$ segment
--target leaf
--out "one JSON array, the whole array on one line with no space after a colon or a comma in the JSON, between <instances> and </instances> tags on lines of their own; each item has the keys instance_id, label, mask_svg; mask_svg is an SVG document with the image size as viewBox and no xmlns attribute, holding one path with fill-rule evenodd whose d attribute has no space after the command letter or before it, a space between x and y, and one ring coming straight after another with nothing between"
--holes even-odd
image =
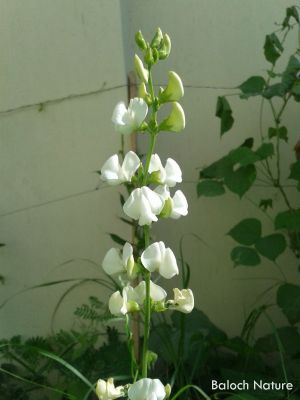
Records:
<instances>
[{"instance_id":1,"label":"leaf","mask_svg":"<svg viewBox=\"0 0 300 400\"><path fill-rule=\"evenodd\" d=\"M278 288L277 295L277 303L279 307L280 307L290 323L293 324L300 322L300 287L293 284L285 283Z\"/></svg>"},{"instance_id":2,"label":"leaf","mask_svg":"<svg viewBox=\"0 0 300 400\"><path fill-rule=\"evenodd\" d=\"M271 143L263 143L256 151L255 153L260 160L264 160L274 155L274 145Z\"/></svg>"},{"instance_id":3,"label":"leaf","mask_svg":"<svg viewBox=\"0 0 300 400\"><path fill-rule=\"evenodd\" d=\"M285 251L287 245L285 237L281 234L271 234L260 239L255 243L255 247L258 252L265 257L273 261L275 261L277 257Z\"/></svg>"},{"instance_id":4,"label":"leaf","mask_svg":"<svg viewBox=\"0 0 300 400\"><path fill-rule=\"evenodd\" d=\"M289 177L289 179L294 179L292 180L300 181L300 160L296 161L298 162L293 163L291 167L291 171Z\"/></svg>"},{"instance_id":5,"label":"leaf","mask_svg":"<svg viewBox=\"0 0 300 400\"><path fill-rule=\"evenodd\" d=\"M6 244L0 243L0 247L4 247L5 245Z\"/></svg>"},{"instance_id":6,"label":"leaf","mask_svg":"<svg viewBox=\"0 0 300 400\"><path fill-rule=\"evenodd\" d=\"M282 75L282 80L281 82L285 90L285 92L289 91L293 85L297 80L297 75L300 70L300 63L296 56L292 55L289 60L286 68Z\"/></svg>"},{"instance_id":7,"label":"leaf","mask_svg":"<svg viewBox=\"0 0 300 400\"><path fill-rule=\"evenodd\" d=\"M293 94L297 96L299 96L300 94L300 82L298 79L294 84L291 90L292 94Z\"/></svg>"},{"instance_id":8,"label":"leaf","mask_svg":"<svg viewBox=\"0 0 300 400\"><path fill-rule=\"evenodd\" d=\"M289 27L290 25L290 19L293 18L297 21L295 22L299 22L299 15L296 6L291 6L286 9L286 16L282 23L282 27L285 28Z\"/></svg>"},{"instance_id":9,"label":"leaf","mask_svg":"<svg viewBox=\"0 0 300 400\"><path fill-rule=\"evenodd\" d=\"M232 161L226 156L224 157L223 157L219 160L213 163L209 166L200 171L200 179L207 178L205 179L212 178L224 178L227 174L231 172L233 168L232 165Z\"/></svg>"},{"instance_id":10,"label":"leaf","mask_svg":"<svg viewBox=\"0 0 300 400\"><path fill-rule=\"evenodd\" d=\"M260 258L258 254L255 249L249 248L250 247L236 246L231 252L231 259L234 263L235 267L240 265L247 266L255 266L259 264L260 264Z\"/></svg>"},{"instance_id":11,"label":"leaf","mask_svg":"<svg viewBox=\"0 0 300 400\"><path fill-rule=\"evenodd\" d=\"M127 241L116 234L112 233L108 233L112 240L116 243L123 246Z\"/></svg>"},{"instance_id":12,"label":"leaf","mask_svg":"<svg viewBox=\"0 0 300 400\"><path fill-rule=\"evenodd\" d=\"M262 199L259 204L259 208L260 208L264 211L265 211L269 208L273 208L273 200L271 199Z\"/></svg>"},{"instance_id":13,"label":"leaf","mask_svg":"<svg viewBox=\"0 0 300 400\"><path fill-rule=\"evenodd\" d=\"M258 219L252 218L248 218L241 221L231 229L228 233L229 237L230 236L239 243L245 245L251 245L255 243L261 236L261 232L262 228L261 223Z\"/></svg>"},{"instance_id":14,"label":"leaf","mask_svg":"<svg viewBox=\"0 0 300 400\"><path fill-rule=\"evenodd\" d=\"M269 139L273 138L278 136L278 137L286 142L288 141L288 131L286 127L284 126L283 126L278 129L270 127L268 131L268 135Z\"/></svg>"},{"instance_id":15,"label":"leaf","mask_svg":"<svg viewBox=\"0 0 300 400\"><path fill-rule=\"evenodd\" d=\"M296 230L300 230L300 209L295 209L297 210L289 211L290 210L278 213L275 219L275 229L281 229Z\"/></svg>"},{"instance_id":16,"label":"leaf","mask_svg":"<svg viewBox=\"0 0 300 400\"><path fill-rule=\"evenodd\" d=\"M225 133L230 130L233 125L234 121L234 119L232 115L232 110L227 100L224 96L219 96L217 101L216 112L216 116L221 119L221 128L220 132L221 136Z\"/></svg>"},{"instance_id":17,"label":"leaf","mask_svg":"<svg viewBox=\"0 0 300 400\"><path fill-rule=\"evenodd\" d=\"M255 162L259 160L259 158L252 150L247 147L240 147L238 148L233 150L229 153L228 157L232 162L234 164L238 164L241 166L246 166Z\"/></svg>"},{"instance_id":18,"label":"leaf","mask_svg":"<svg viewBox=\"0 0 300 400\"><path fill-rule=\"evenodd\" d=\"M251 164L244 167L241 167L234 171L230 174L225 176L224 182L228 189L237 194L241 197L248 191L254 182L256 177L256 171L255 166Z\"/></svg>"},{"instance_id":19,"label":"leaf","mask_svg":"<svg viewBox=\"0 0 300 400\"><path fill-rule=\"evenodd\" d=\"M242 91L243 95L240 96L243 98L247 98L251 96L255 96L261 94L265 86L266 82L264 78L260 76L252 76L240 85L238 88Z\"/></svg>"},{"instance_id":20,"label":"leaf","mask_svg":"<svg viewBox=\"0 0 300 400\"><path fill-rule=\"evenodd\" d=\"M224 185L220 182L212 180L205 180L200 182L199 182L197 186L197 193L199 198L202 194L202 196L213 197L221 195L225 193Z\"/></svg>"},{"instance_id":21,"label":"leaf","mask_svg":"<svg viewBox=\"0 0 300 400\"><path fill-rule=\"evenodd\" d=\"M295 355L300 352L300 336L298 331L296 327L291 326L282 327L277 329L277 333L281 341L283 346L286 353L290 355ZM275 334L270 334L265 336L258 339L255 345L256 349L261 352L268 353L278 351L278 344L274 335Z\"/></svg>"},{"instance_id":22,"label":"leaf","mask_svg":"<svg viewBox=\"0 0 300 400\"><path fill-rule=\"evenodd\" d=\"M264 46L264 54L266 59L274 65L281 54L283 50L283 48L276 34L272 33L273 34L266 35Z\"/></svg>"},{"instance_id":23,"label":"leaf","mask_svg":"<svg viewBox=\"0 0 300 400\"><path fill-rule=\"evenodd\" d=\"M267 98L265 99L270 99L277 96L278 97L284 97L285 93L286 95L286 90L285 86L281 83L275 83L275 84L268 86L263 93L263 97Z\"/></svg>"},{"instance_id":24,"label":"leaf","mask_svg":"<svg viewBox=\"0 0 300 400\"><path fill-rule=\"evenodd\" d=\"M120 192L119 196L120 194L120 202L122 206L125 204L125 198Z\"/></svg>"}]
</instances>

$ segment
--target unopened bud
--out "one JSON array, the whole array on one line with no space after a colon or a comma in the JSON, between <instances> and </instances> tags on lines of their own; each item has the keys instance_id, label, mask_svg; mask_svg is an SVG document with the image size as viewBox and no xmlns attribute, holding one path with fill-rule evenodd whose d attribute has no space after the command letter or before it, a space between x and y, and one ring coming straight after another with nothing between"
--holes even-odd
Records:
<instances>
[{"instance_id":1,"label":"unopened bud","mask_svg":"<svg viewBox=\"0 0 300 400\"><path fill-rule=\"evenodd\" d=\"M163 36L162 32L160 28L157 28L157 30L151 42L151 46L152 48L159 47L163 38Z\"/></svg>"},{"instance_id":2,"label":"unopened bud","mask_svg":"<svg viewBox=\"0 0 300 400\"><path fill-rule=\"evenodd\" d=\"M180 104L176 102L170 104L172 104L172 110L170 114L159 126L159 130L162 130L174 132L179 132L185 128L185 115L183 110Z\"/></svg>"},{"instance_id":3,"label":"unopened bud","mask_svg":"<svg viewBox=\"0 0 300 400\"><path fill-rule=\"evenodd\" d=\"M148 106L151 104L151 97L149 93L147 91L146 86L144 82L142 82L139 86L138 93L139 97L144 99Z\"/></svg>"},{"instance_id":4,"label":"unopened bud","mask_svg":"<svg viewBox=\"0 0 300 400\"><path fill-rule=\"evenodd\" d=\"M150 66L154 64L154 61L153 52L152 48L148 48L146 51L144 58L146 64Z\"/></svg>"},{"instance_id":5,"label":"unopened bud","mask_svg":"<svg viewBox=\"0 0 300 400\"><path fill-rule=\"evenodd\" d=\"M136 32L135 36L135 40L138 47L142 50L146 50L147 46L147 44L140 30L137 32Z\"/></svg>"},{"instance_id":6,"label":"unopened bud","mask_svg":"<svg viewBox=\"0 0 300 400\"><path fill-rule=\"evenodd\" d=\"M134 57L134 64L136 72L141 81L146 82L148 82L149 74L148 70L144 67L142 60L136 55Z\"/></svg>"},{"instance_id":7,"label":"unopened bud","mask_svg":"<svg viewBox=\"0 0 300 400\"><path fill-rule=\"evenodd\" d=\"M159 58L162 60L166 59L170 54L171 50L171 42L170 37L166 34L165 33L163 37L161 49L159 51Z\"/></svg>"},{"instance_id":8,"label":"unopened bud","mask_svg":"<svg viewBox=\"0 0 300 400\"><path fill-rule=\"evenodd\" d=\"M168 84L165 90L160 94L159 99L161 103L180 100L183 96L184 94L184 90L183 85L181 79L178 74L173 71L168 72L169 78Z\"/></svg>"},{"instance_id":9,"label":"unopened bud","mask_svg":"<svg viewBox=\"0 0 300 400\"><path fill-rule=\"evenodd\" d=\"M170 384L166 384L164 388L165 388L166 395L165 399L168 399L170 397L171 393L171 391L172 389Z\"/></svg>"}]
</instances>

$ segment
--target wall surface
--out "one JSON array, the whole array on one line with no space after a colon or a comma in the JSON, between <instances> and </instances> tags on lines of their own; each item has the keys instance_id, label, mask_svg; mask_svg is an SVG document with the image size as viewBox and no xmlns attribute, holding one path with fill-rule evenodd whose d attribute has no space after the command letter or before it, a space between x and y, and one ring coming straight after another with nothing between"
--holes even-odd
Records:
<instances>
[{"instance_id":1,"label":"wall surface","mask_svg":"<svg viewBox=\"0 0 300 400\"><path fill-rule=\"evenodd\" d=\"M250 136L258 138L258 100L241 101L235 97L230 98L236 119L235 128L220 141L218 120L214 117L217 96L235 91L231 89L219 90L210 87L235 87L251 75L264 74L267 67L262 51L264 36L276 28L274 22L282 20L285 7L295 2L276 0L94 0L2 0L0 6L0 46L2 56L0 60L0 111L34 103L126 84L126 73L132 69L132 57L135 51L133 39L136 30L141 29L149 39L158 25L172 37L172 55L155 70L154 79L161 84L165 83L168 69L177 71L187 86L182 103L186 113L187 123L185 131L178 135L162 135L158 142L157 151L163 160L170 156L179 161L184 173L184 182L181 186L189 201L189 216L178 221L160 221L155 227L156 237L165 241L178 254L179 240L184 234L184 254L192 269L191 286L195 293L196 303L219 326L232 334L239 333L245 317L256 297L280 275L273 265L267 262L255 269L233 268L228 255L234 243L225 233L241 218L258 215L251 203L229 194L221 198L199 200L196 196L197 168L207 165ZM103 184L98 191L94 191L100 182L95 172L108 157L120 148L120 137L113 131L110 120L113 107L121 99L126 100L126 88L121 88L48 105L0 115L0 161L2 194L0 200L0 242L6 243L6 247L0 249L0 274L5 276L6 282L0 289L0 302L28 287L53 280L81 277L103 277L100 265L103 255L112 244L106 232L118 232L122 237L129 234L127 227L116 219L121 214L117 188L105 188ZM57 302L71 283L59 286L35 289L16 296L0 310L0 337L21 333L25 335L47 333L50 329L50 317ZM73 322L72 311L86 300L88 295L95 294L105 299L107 294L101 286L85 285L72 292L55 319L54 328L71 326ZM299 113L294 106L287 110L285 122L291 134L290 142L284 146L283 164L288 165L293 158L292 148L298 138ZM293 257L279 260L289 280L297 279ZM272 228L269 221L262 215L265 234ZM258 188L249 197L254 200L264 189ZM265 114L264 128L268 127L269 113ZM139 139L139 146L142 151L147 143ZM281 204L279 197L274 200L278 208ZM278 321L284 322L279 315L273 315Z\"/></svg>"},{"instance_id":2,"label":"wall surface","mask_svg":"<svg viewBox=\"0 0 300 400\"><path fill-rule=\"evenodd\" d=\"M1 184L0 215L12 213L0 219L0 242L6 243L6 247L1 248L1 275L5 276L6 282L0 289L0 302L17 292L34 285L55 280L80 277L103 277L102 270L85 259L100 263L105 252L112 244L107 232L118 231L122 235L127 234L127 228L117 220L119 203L117 189L107 188L102 184L99 191L94 191L100 182L96 172L107 158L120 149L120 136L114 132L111 122L112 110L118 100L127 100L127 88L123 88L45 106L39 113L38 107L0 116L0 154ZM0 111L24 105L115 86L126 84L119 0L7 0L0 3L0 46L1 50L0 71ZM50 329L50 317L59 298L71 284L29 291L14 298L0 312L0 337L21 333L25 335L47 333ZM96 284L75 290L64 304L55 321L55 327L66 327L73 323L73 310L87 300L88 294L104 294L102 287ZM39 204L43 205L18 212L12 212ZM61 264L72 259L76 261L62 266ZM67 197L63 200L51 201Z\"/></svg>"},{"instance_id":3,"label":"wall surface","mask_svg":"<svg viewBox=\"0 0 300 400\"><path fill-rule=\"evenodd\" d=\"M163 160L171 156L181 164L184 174L184 182L181 186L189 201L189 215L177 221L161 221L155 225L156 238L163 240L178 253L180 238L184 235L184 255L190 266L192 275L191 286L195 293L196 303L215 323L231 334L239 334L246 316L259 294L274 283L274 278L283 279L275 266L264 260L263 265L256 268L234 268L229 256L234 243L225 233L244 217L259 216L263 222L266 235L272 227L268 219L247 200L240 201L238 197L230 194L217 198L196 198L196 184L199 168L210 164L249 137L254 137L258 146L259 130L259 100L242 101L236 97L229 97L236 121L233 129L220 140L219 131L219 122L214 115L217 96L235 92L234 88L252 75L265 75L268 67L262 51L265 35L276 29L275 23L283 20L285 8L296 2L265 0L163 0L129 0L122 3L125 45L128 49L126 64L129 71L132 67L132 57L137 50L133 41L134 33L140 28L149 41L158 26L170 35L172 42L172 52L168 60L153 69L155 82L166 83L168 69L176 71L187 87L182 102L186 115L186 130L181 134L165 134L160 137L156 149ZM283 146L283 175L287 176L289 163L294 159L293 146L299 138L299 110L291 105L286 112L284 122L289 128L290 142ZM295 258L278 259L288 279L300 282ZM272 196L273 192L267 194L263 187L249 193L250 200ZM269 128L270 114L265 112L264 129ZM293 49L297 44L297 31L291 35ZM146 145L143 137L138 142L143 153ZM282 206L280 197L275 197L274 202L277 207ZM285 322L275 311L274 318L281 323ZM267 324L262 323L260 329L271 330ZM228 87L222 90L202 87ZM273 295L263 299L273 302ZM170 288L174 286L173 280L168 283ZM202 86L201 88L189 88L189 86ZM191 236L195 233L200 239Z\"/></svg>"}]
</instances>

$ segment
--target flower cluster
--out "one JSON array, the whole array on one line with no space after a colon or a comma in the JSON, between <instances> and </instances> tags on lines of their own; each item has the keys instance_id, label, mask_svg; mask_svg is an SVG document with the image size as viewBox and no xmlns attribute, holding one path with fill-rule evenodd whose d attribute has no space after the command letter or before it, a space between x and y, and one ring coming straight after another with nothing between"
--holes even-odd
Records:
<instances>
[{"instance_id":1,"label":"flower cluster","mask_svg":"<svg viewBox=\"0 0 300 400\"><path fill-rule=\"evenodd\" d=\"M170 393L169 385L165 386L157 379L147 379L148 361L149 357L148 344L151 313L156 312L163 312L170 309L190 314L194 306L194 297L191 290L174 288L174 295L172 299L167 300L167 292L153 281L153 273L159 278L170 279L179 274L179 270L176 258L172 250L161 241L151 243L150 230L151 224L162 218L177 219L188 214L188 204L185 196L181 190L170 193L176 185L182 182L182 171L177 162L169 157L164 164L154 150L156 138L161 131L180 132L185 126L185 117L183 109L178 102L184 94L183 84L179 76L173 70L168 73L168 84L155 95L151 73L153 65L169 56L171 48L170 37L159 29L150 43L146 42L140 31L136 35L136 43L143 53L145 65L138 55L135 55L134 62L136 72L141 82L139 88L139 96L131 100L128 107L122 102L118 103L113 111L112 120L116 131L125 135L137 132L150 135L150 144L145 161L132 151L128 152L120 162L118 154L112 155L101 167L101 179L110 185L124 184L130 194L123 205L123 212L143 230L144 248L137 248L130 243L125 243L122 249L112 248L105 255L102 265L106 274L121 278L122 288L111 295L108 304L111 314L118 316L126 316L126 322L133 313L144 312L144 339L141 366L136 359L137 370L133 374L134 384L115 387L111 377L106 381L100 379L97 384L96 392L100 400L112 400L126 395L131 400L164 400ZM167 103L171 104L171 112L164 120L158 121L158 110Z\"/></svg>"}]
</instances>

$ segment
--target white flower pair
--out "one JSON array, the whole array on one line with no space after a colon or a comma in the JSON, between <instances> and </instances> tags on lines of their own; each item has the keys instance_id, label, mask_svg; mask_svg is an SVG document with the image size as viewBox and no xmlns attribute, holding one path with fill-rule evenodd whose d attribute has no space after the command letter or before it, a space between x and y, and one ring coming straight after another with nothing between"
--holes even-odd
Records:
<instances>
[{"instance_id":1,"label":"white flower pair","mask_svg":"<svg viewBox=\"0 0 300 400\"><path fill-rule=\"evenodd\" d=\"M128 396L130 400L163 400L166 396L166 392L165 388L159 379L143 378L131 385L128 391ZM113 378L109 378L107 382L101 379L98 380L96 387L96 393L99 399L100 400L114 400L125 395L123 386L114 387Z\"/></svg>"}]
</instances>

